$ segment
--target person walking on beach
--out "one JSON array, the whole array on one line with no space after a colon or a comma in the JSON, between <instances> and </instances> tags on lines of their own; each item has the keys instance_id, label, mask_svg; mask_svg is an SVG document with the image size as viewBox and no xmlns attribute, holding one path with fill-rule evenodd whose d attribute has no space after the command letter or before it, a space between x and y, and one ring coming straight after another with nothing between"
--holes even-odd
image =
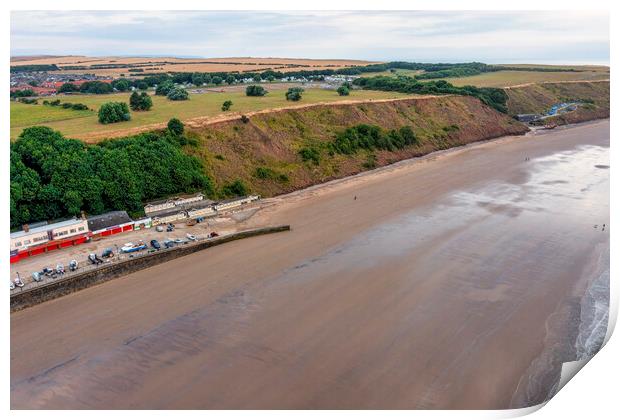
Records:
<instances>
[{"instance_id":1,"label":"person walking on beach","mask_svg":"<svg viewBox=\"0 0 620 420\"><path fill-rule=\"evenodd\" d=\"M355 200L357 200L357 196L355 194L354 199Z\"/></svg>"}]
</instances>

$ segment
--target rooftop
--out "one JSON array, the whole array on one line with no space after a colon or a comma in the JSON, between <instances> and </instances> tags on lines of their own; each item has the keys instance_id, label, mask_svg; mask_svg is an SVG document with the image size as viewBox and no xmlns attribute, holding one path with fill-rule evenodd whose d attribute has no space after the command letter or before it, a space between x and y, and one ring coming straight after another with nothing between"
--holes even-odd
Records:
<instances>
[{"instance_id":1,"label":"rooftop","mask_svg":"<svg viewBox=\"0 0 620 420\"><path fill-rule=\"evenodd\" d=\"M81 221L82 220L75 218L70 219L48 224L40 224L44 222L35 223L36 227L31 227L28 232L22 231L12 232L10 235L11 238L17 238L22 236L26 234L29 234L43 232L67 226L69 226Z\"/></svg>"},{"instance_id":2,"label":"rooftop","mask_svg":"<svg viewBox=\"0 0 620 420\"><path fill-rule=\"evenodd\" d=\"M88 217L88 226L91 231L98 231L104 229L133 221L128 215L126 211L113 211L104 214Z\"/></svg>"}]
</instances>

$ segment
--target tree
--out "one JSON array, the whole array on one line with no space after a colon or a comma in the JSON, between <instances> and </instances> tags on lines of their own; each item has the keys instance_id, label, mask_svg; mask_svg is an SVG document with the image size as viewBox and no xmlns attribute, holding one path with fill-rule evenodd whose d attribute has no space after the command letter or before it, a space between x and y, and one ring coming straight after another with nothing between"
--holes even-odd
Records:
<instances>
[{"instance_id":1,"label":"tree","mask_svg":"<svg viewBox=\"0 0 620 420\"><path fill-rule=\"evenodd\" d=\"M179 87L175 87L168 92L167 97L170 100L176 101L185 100L189 99L189 95L187 91L183 88Z\"/></svg>"},{"instance_id":2,"label":"tree","mask_svg":"<svg viewBox=\"0 0 620 420\"><path fill-rule=\"evenodd\" d=\"M203 74L199 73L193 73L192 76L191 81L192 79L192 84L196 86L201 86L204 82L204 78Z\"/></svg>"},{"instance_id":3,"label":"tree","mask_svg":"<svg viewBox=\"0 0 620 420\"><path fill-rule=\"evenodd\" d=\"M152 100L146 92L139 93L135 90L130 97L130 108L134 111L148 111L152 106Z\"/></svg>"},{"instance_id":4,"label":"tree","mask_svg":"<svg viewBox=\"0 0 620 420\"><path fill-rule=\"evenodd\" d=\"M59 93L71 92L75 92L79 91L79 87L72 83L71 83L67 82L69 83L63 83L58 90Z\"/></svg>"},{"instance_id":5,"label":"tree","mask_svg":"<svg viewBox=\"0 0 620 420\"><path fill-rule=\"evenodd\" d=\"M139 90L143 90L143 91L147 90L149 86L148 85L145 81L141 81L137 83L137 87Z\"/></svg>"},{"instance_id":6,"label":"tree","mask_svg":"<svg viewBox=\"0 0 620 420\"><path fill-rule=\"evenodd\" d=\"M230 109L233 104L234 103L230 100L226 100L222 105L221 109L222 111L226 111L230 110Z\"/></svg>"},{"instance_id":7,"label":"tree","mask_svg":"<svg viewBox=\"0 0 620 420\"><path fill-rule=\"evenodd\" d=\"M230 85L234 83L236 79L235 78L234 76L229 74L225 79L226 83Z\"/></svg>"},{"instance_id":8,"label":"tree","mask_svg":"<svg viewBox=\"0 0 620 420\"><path fill-rule=\"evenodd\" d=\"M246 87L246 96L263 96L268 93L262 86L254 85L250 85Z\"/></svg>"},{"instance_id":9,"label":"tree","mask_svg":"<svg viewBox=\"0 0 620 420\"><path fill-rule=\"evenodd\" d=\"M304 92L304 89L299 87L292 87L294 88L289 88L287 92L285 94L286 99L292 101L299 101L302 97L302 92Z\"/></svg>"},{"instance_id":10,"label":"tree","mask_svg":"<svg viewBox=\"0 0 620 420\"><path fill-rule=\"evenodd\" d=\"M119 122L131 120L129 109L126 103L122 102L109 102L102 104L98 112L99 123L106 124Z\"/></svg>"},{"instance_id":11,"label":"tree","mask_svg":"<svg viewBox=\"0 0 620 420\"><path fill-rule=\"evenodd\" d=\"M213 78L212 76L211 82L216 85L220 85L223 81L223 79L222 78L218 76L214 76Z\"/></svg>"},{"instance_id":12,"label":"tree","mask_svg":"<svg viewBox=\"0 0 620 420\"><path fill-rule=\"evenodd\" d=\"M87 81L89 82L82 83L79 88L79 91L83 93L98 94L103 94L112 93L113 90L111 84L99 81Z\"/></svg>"},{"instance_id":13,"label":"tree","mask_svg":"<svg viewBox=\"0 0 620 420\"><path fill-rule=\"evenodd\" d=\"M173 82L168 80L163 82L157 86L155 93L156 95L165 96L174 88L174 84Z\"/></svg>"},{"instance_id":14,"label":"tree","mask_svg":"<svg viewBox=\"0 0 620 420\"><path fill-rule=\"evenodd\" d=\"M181 136L184 132L184 125L180 120L176 118L173 118L168 121L167 127L170 132L176 136Z\"/></svg>"},{"instance_id":15,"label":"tree","mask_svg":"<svg viewBox=\"0 0 620 420\"><path fill-rule=\"evenodd\" d=\"M128 80L120 79L113 84L113 88L121 92L124 92L128 90L129 88L129 83L126 81Z\"/></svg>"},{"instance_id":16,"label":"tree","mask_svg":"<svg viewBox=\"0 0 620 420\"><path fill-rule=\"evenodd\" d=\"M341 96L348 96L350 93L349 89L347 86L343 85L337 89L338 94Z\"/></svg>"},{"instance_id":17,"label":"tree","mask_svg":"<svg viewBox=\"0 0 620 420\"><path fill-rule=\"evenodd\" d=\"M118 139L105 140L97 144L88 145L78 140L64 138L61 133L46 127L32 127L25 130L10 146L10 199L11 227L16 228L22 224L78 215L81 209L94 216L110 210L125 210L131 214L142 211L144 201L187 192L202 191L209 196L214 197L213 183L204 173L204 169L199 159L184 152L180 145L179 138L167 131L145 133Z\"/></svg>"}]
</instances>

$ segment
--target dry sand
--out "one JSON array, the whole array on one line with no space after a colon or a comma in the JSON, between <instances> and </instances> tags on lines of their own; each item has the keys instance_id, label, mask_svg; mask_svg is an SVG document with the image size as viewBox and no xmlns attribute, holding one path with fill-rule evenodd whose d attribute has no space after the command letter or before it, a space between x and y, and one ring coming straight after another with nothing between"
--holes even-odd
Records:
<instances>
[{"instance_id":1,"label":"dry sand","mask_svg":"<svg viewBox=\"0 0 620 420\"><path fill-rule=\"evenodd\" d=\"M502 139L423 158L278 198L243 224L290 223L292 232L240 241L184 257L11 315L11 407L16 408L500 408L530 404L548 393L550 384L533 393L527 383L546 384L536 373L548 370L548 363L532 371L548 348L570 348L576 326L570 312L591 279L587 270L600 247L609 246L608 230L600 231L601 223L609 224L609 121L602 121L528 136Z\"/></svg>"}]
</instances>

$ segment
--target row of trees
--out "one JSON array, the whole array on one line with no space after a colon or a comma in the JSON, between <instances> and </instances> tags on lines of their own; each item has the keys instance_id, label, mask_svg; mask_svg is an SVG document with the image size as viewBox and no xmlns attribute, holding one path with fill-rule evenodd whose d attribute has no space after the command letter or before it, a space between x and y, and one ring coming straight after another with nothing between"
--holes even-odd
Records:
<instances>
[{"instance_id":1,"label":"row of trees","mask_svg":"<svg viewBox=\"0 0 620 420\"><path fill-rule=\"evenodd\" d=\"M508 96L504 90L499 88L480 88L473 86L468 86L456 87L444 80L438 80L426 82L421 82L412 77L402 76L395 77L383 76L376 76L368 78L361 77L353 81L354 84L366 89L388 91L395 91L405 93L428 94L453 94L473 96L478 98L483 102L501 112L506 113Z\"/></svg>"},{"instance_id":2,"label":"row of trees","mask_svg":"<svg viewBox=\"0 0 620 420\"><path fill-rule=\"evenodd\" d=\"M107 141L94 145L88 145L78 140L67 139L58 132L46 127L34 127L25 129L15 142L10 145L10 201L11 227L17 227L25 223L75 216L83 210L90 214L98 214L112 210L125 210L133 214L141 212L144 201L183 192L202 191L211 196L214 192L212 180L205 175L200 161L196 158L183 153L181 146L184 141L182 123L178 122L172 123L172 128L161 133L148 133Z\"/></svg>"}]
</instances>

